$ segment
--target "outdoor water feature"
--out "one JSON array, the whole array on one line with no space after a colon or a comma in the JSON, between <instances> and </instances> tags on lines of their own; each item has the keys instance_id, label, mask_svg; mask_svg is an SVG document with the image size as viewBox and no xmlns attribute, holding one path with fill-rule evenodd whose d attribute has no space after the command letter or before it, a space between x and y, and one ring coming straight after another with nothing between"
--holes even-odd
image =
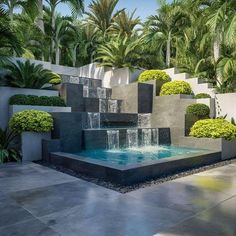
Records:
<instances>
[{"instance_id":1,"label":"outdoor water feature","mask_svg":"<svg viewBox=\"0 0 236 236\"><path fill-rule=\"evenodd\" d=\"M111 113L117 113L118 111L118 101L116 100L108 100L108 112Z\"/></svg>"},{"instance_id":2,"label":"outdoor water feature","mask_svg":"<svg viewBox=\"0 0 236 236\"><path fill-rule=\"evenodd\" d=\"M138 127L141 128L150 128L151 126L151 114L138 114Z\"/></svg>"},{"instance_id":3,"label":"outdoor water feature","mask_svg":"<svg viewBox=\"0 0 236 236\"><path fill-rule=\"evenodd\" d=\"M97 90L97 97L101 99L105 99L107 96L106 92L106 88L102 88L98 87Z\"/></svg>"},{"instance_id":4,"label":"outdoor water feature","mask_svg":"<svg viewBox=\"0 0 236 236\"><path fill-rule=\"evenodd\" d=\"M107 149L119 149L119 130L107 130Z\"/></svg>"},{"instance_id":5,"label":"outdoor water feature","mask_svg":"<svg viewBox=\"0 0 236 236\"><path fill-rule=\"evenodd\" d=\"M152 129L142 129L142 146L148 146L152 145Z\"/></svg>"},{"instance_id":6,"label":"outdoor water feature","mask_svg":"<svg viewBox=\"0 0 236 236\"><path fill-rule=\"evenodd\" d=\"M100 128L100 113L88 113L88 128L91 129L95 129Z\"/></svg>"},{"instance_id":7,"label":"outdoor water feature","mask_svg":"<svg viewBox=\"0 0 236 236\"><path fill-rule=\"evenodd\" d=\"M155 145L159 145L159 130L157 129L152 129L152 144Z\"/></svg>"},{"instance_id":8,"label":"outdoor water feature","mask_svg":"<svg viewBox=\"0 0 236 236\"><path fill-rule=\"evenodd\" d=\"M138 145L138 129L127 129L126 138L126 142L127 148L137 147Z\"/></svg>"},{"instance_id":9,"label":"outdoor water feature","mask_svg":"<svg viewBox=\"0 0 236 236\"><path fill-rule=\"evenodd\" d=\"M99 99L99 110L102 114L103 113L107 112L107 100L103 99Z\"/></svg>"},{"instance_id":10,"label":"outdoor water feature","mask_svg":"<svg viewBox=\"0 0 236 236\"><path fill-rule=\"evenodd\" d=\"M87 86L83 86L83 97L89 97L89 87Z\"/></svg>"}]
</instances>

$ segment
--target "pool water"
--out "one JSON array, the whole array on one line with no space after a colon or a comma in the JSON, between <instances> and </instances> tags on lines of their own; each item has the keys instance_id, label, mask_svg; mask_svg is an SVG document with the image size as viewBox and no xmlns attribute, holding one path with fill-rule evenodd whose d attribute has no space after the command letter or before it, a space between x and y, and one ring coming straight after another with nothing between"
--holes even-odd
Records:
<instances>
[{"instance_id":1,"label":"pool water","mask_svg":"<svg viewBox=\"0 0 236 236\"><path fill-rule=\"evenodd\" d=\"M78 153L79 156L106 162L110 164L116 164L124 166L135 164L146 163L157 160L165 158L171 158L169 157L179 156L179 157L188 155L201 153L206 150L198 149L193 149L181 147L169 146L147 146L143 147L139 147L123 149L105 150L106 149L96 150L88 150Z\"/></svg>"}]
</instances>

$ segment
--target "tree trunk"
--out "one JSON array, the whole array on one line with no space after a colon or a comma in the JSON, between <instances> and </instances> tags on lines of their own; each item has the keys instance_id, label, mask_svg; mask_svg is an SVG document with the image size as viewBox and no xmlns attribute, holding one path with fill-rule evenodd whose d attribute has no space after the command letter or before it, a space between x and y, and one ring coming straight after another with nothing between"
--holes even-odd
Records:
<instances>
[{"instance_id":1,"label":"tree trunk","mask_svg":"<svg viewBox=\"0 0 236 236\"><path fill-rule=\"evenodd\" d=\"M216 63L219 59L221 55L220 45L221 46L220 34L217 34L214 40L213 45L213 52L214 60Z\"/></svg>"},{"instance_id":2,"label":"tree trunk","mask_svg":"<svg viewBox=\"0 0 236 236\"><path fill-rule=\"evenodd\" d=\"M39 28L42 32L44 34L45 34L45 30L43 16L43 0L37 0L38 2L38 12L39 12L37 17L36 19L36 23Z\"/></svg>"},{"instance_id":3,"label":"tree trunk","mask_svg":"<svg viewBox=\"0 0 236 236\"><path fill-rule=\"evenodd\" d=\"M166 51L166 65L168 69L170 66L171 52L171 37L170 33L169 33L167 41L167 45L165 46L167 46Z\"/></svg>"},{"instance_id":4,"label":"tree trunk","mask_svg":"<svg viewBox=\"0 0 236 236\"><path fill-rule=\"evenodd\" d=\"M51 63L53 60L54 51L55 47L54 37L55 31L55 7L52 7L51 12L51 18L52 16L51 23L52 30L51 45L50 60Z\"/></svg>"},{"instance_id":5,"label":"tree trunk","mask_svg":"<svg viewBox=\"0 0 236 236\"><path fill-rule=\"evenodd\" d=\"M59 42L57 46L56 44L56 64L59 65L60 63L60 49L59 44L60 44Z\"/></svg>"}]
</instances>

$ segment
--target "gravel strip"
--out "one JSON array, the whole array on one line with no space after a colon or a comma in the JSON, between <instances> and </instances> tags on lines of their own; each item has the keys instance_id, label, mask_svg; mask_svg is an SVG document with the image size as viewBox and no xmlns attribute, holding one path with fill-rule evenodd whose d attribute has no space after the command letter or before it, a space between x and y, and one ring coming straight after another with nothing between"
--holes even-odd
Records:
<instances>
[{"instance_id":1,"label":"gravel strip","mask_svg":"<svg viewBox=\"0 0 236 236\"><path fill-rule=\"evenodd\" d=\"M222 161L217 163L205 166L198 168L196 168L181 172L170 175L165 176L150 180L140 183L131 185L129 186L122 186L109 182L105 181L101 179L94 178L77 173L69 169L52 165L46 162L40 161L35 162L35 163L43 165L56 170L87 181L91 182L96 184L116 191L121 193L125 193L130 192L136 190L140 188L144 188L148 186L156 185L173 180L179 178L191 175L219 167L227 165L234 163L236 163L236 158L234 158L234 159Z\"/></svg>"}]
</instances>

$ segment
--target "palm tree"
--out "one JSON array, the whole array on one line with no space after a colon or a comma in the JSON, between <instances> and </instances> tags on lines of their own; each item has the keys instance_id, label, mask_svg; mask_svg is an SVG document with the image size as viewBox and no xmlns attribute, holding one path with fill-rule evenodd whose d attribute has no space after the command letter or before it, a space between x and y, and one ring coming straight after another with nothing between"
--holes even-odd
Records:
<instances>
[{"instance_id":1,"label":"palm tree","mask_svg":"<svg viewBox=\"0 0 236 236\"><path fill-rule=\"evenodd\" d=\"M111 37L110 41L108 42L104 45L100 45L98 49L98 55L97 59L98 61L102 61L101 65L106 66L120 68L129 67L127 68L132 68L135 66L132 62L138 58L139 58L141 54L141 50L140 50L142 43L143 38L136 38L135 36L127 37L128 36L123 37L119 35L120 36L115 36L115 38Z\"/></svg>"},{"instance_id":2,"label":"palm tree","mask_svg":"<svg viewBox=\"0 0 236 236\"><path fill-rule=\"evenodd\" d=\"M48 5L50 9L51 23L51 29L53 33L54 34L55 34L56 26L56 10L57 6L61 3L65 3L69 5L73 16L76 17L84 11L84 0L45 0L45 1ZM50 60L51 62L55 51L55 41L53 37L51 40L51 47Z\"/></svg>"},{"instance_id":3,"label":"palm tree","mask_svg":"<svg viewBox=\"0 0 236 236\"><path fill-rule=\"evenodd\" d=\"M13 22L14 12L15 8L23 8L26 12L30 14L32 11L36 11L37 9L37 2L34 0L0 0L0 4L1 4L6 8L7 8L8 13L12 24Z\"/></svg>"},{"instance_id":4,"label":"palm tree","mask_svg":"<svg viewBox=\"0 0 236 236\"><path fill-rule=\"evenodd\" d=\"M114 18L112 25L111 31L113 31L119 34L125 35L128 36L132 35L132 34L134 31L136 26L141 24L141 21L139 17L134 18L135 11L133 11L130 15L124 10Z\"/></svg>"},{"instance_id":5,"label":"palm tree","mask_svg":"<svg viewBox=\"0 0 236 236\"><path fill-rule=\"evenodd\" d=\"M183 32L180 30L189 25L190 19L189 14L188 14L184 11L181 9L181 5L179 5L178 1L174 1L171 5L162 0L162 4L159 10L158 15L151 16L146 23L149 28L149 32L148 37L151 40L157 40L160 48L164 48L164 49L166 53L165 59L167 68L168 67L170 67L171 53L171 47L175 38L183 35Z\"/></svg>"},{"instance_id":6,"label":"palm tree","mask_svg":"<svg viewBox=\"0 0 236 236\"><path fill-rule=\"evenodd\" d=\"M21 45L15 33L12 29L12 27L10 23L10 20L7 13L3 8L1 4L0 7L0 20L1 18L0 25L0 61L2 61L6 55L9 55L9 50L13 49L18 55L22 53Z\"/></svg>"},{"instance_id":7,"label":"palm tree","mask_svg":"<svg viewBox=\"0 0 236 236\"><path fill-rule=\"evenodd\" d=\"M118 11L115 13L114 14L115 7L116 7L119 0L92 0L92 2L89 6L89 9L90 11L86 13L88 17L87 21L99 30L104 35L110 29L115 18L116 17L117 17L122 10Z\"/></svg>"}]
</instances>

